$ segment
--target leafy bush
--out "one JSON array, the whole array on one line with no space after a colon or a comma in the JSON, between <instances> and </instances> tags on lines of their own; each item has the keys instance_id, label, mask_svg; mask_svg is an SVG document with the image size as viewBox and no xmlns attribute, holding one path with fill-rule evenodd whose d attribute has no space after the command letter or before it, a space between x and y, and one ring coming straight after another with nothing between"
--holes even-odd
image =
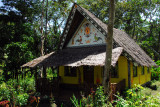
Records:
<instances>
[{"instance_id":1,"label":"leafy bush","mask_svg":"<svg viewBox=\"0 0 160 107\"><path fill-rule=\"evenodd\" d=\"M94 96L94 106L99 107L97 106L103 107L101 106L105 105L105 101L107 100L105 94L104 96L103 88L104 87L100 86L99 87L98 86ZM93 92L92 91L92 93L93 93Z\"/></svg>"},{"instance_id":2,"label":"leafy bush","mask_svg":"<svg viewBox=\"0 0 160 107\"><path fill-rule=\"evenodd\" d=\"M57 70L56 69L54 70L50 68L52 67L48 68L47 68L46 72L47 70L47 79L51 79L50 80L57 77Z\"/></svg>"},{"instance_id":3,"label":"leafy bush","mask_svg":"<svg viewBox=\"0 0 160 107\"><path fill-rule=\"evenodd\" d=\"M159 107L160 103L159 97L160 99L160 93L156 95L152 96L150 95L152 94L145 94L145 96L142 92L146 89L144 88L143 87L139 85L135 85L135 87L126 91L126 97L118 96L120 95L115 95L117 98L118 99L112 102L113 103L109 102L106 103L106 97L103 93L103 88L102 86L98 87L96 92L95 92L92 90L90 95L86 97L82 97L82 99L80 100L76 99L76 98L74 95L73 98L71 98L72 104L76 107L105 107L103 106L108 107L146 107L147 104L147 107Z\"/></svg>"},{"instance_id":4,"label":"leafy bush","mask_svg":"<svg viewBox=\"0 0 160 107\"><path fill-rule=\"evenodd\" d=\"M86 97L82 96L82 98L79 102L74 95L72 99L71 97L72 104L76 107L84 107L88 106L93 107L101 107L107 104L105 103L107 99L107 98L104 94L103 90L103 86L98 86L100 87L97 87L96 93L92 88L91 90L91 94L90 94Z\"/></svg>"},{"instance_id":5,"label":"leafy bush","mask_svg":"<svg viewBox=\"0 0 160 107\"><path fill-rule=\"evenodd\" d=\"M28 100L29 96L27 92L30 90L35 91L35 86L34 79L32 78L25 78L27 79L23 79L18 81L14 79L11 79L6 82L7 83L3 82L0 86L0 100L6 100L10 101L13 106L15 104L21 106L23 105L26 105Z\"/></svg>"},{"instance_id":6,"label":"leafy bush","mask_svg":"<svg viewBox=\"0 0 160 107\"><path fill-rule=\"evenodd\" d=\"M129 89L126 93L127 97L126 95L126 98L120 97L122 96L117 96L118 100L114 101L116 103L116 107L140 107L138 106L145 107L147 105L149 107L158 107L160 104L160 99L159 101L160 94L159 94L155 96L154 97L150 95L146 95L142 94L142 90L143 91L146 89L144 88L143 87L139 85L135 85L135 88Z\"/></svg>"},{"instance_id":7,"label":"leafy bush","mask_svg":"<svg viewBox=\"0 0 160 107\"><path fill-rule=\"evenodd\" d=\"M5 79L4 76L3 74L2 76L3 72L0 68L0 84L2 84Z\"/></svg>"},{"instance_id":8,"label":"leafy bush","mask_svg":"<svg viewBox=\"0 0 160 107\"><path fill-rule=\"evenodd\" d=\"M157 67L152 67L151 71L152 75L151 73L151 79L154 80L160 80L160 60L159 60L155 63L159 66Z\"/></svg>"},{"instance_id":9,"label":"leafy bush","mask_svg":"<svg viewBox=\"0 0 160 107\"><path fill-rule=\"evenodd\" d=\"M3 100L9 100L10 102L10 92L7 88L5 83L3 82L0 86L0 101Z\"/></svg>"},{"instance_id":10,"label":"leafy bush","mask_svg":"<svg viewBox=\"0 0 160 107\"><path fill-rule=\"evenodd\" d=\"M28 92L35 91L35 82L33 77L31 78L26 78L19 81L20 88L21 87L22 87L24 91L24 92Z\"/></svg>"},{"instance_id":11,"label":"leafy bush","mask_svg":"<svg viewBox=\"0 0 160 107\"><path fill-rule=\"evenodd\" d=\"M21 105L19 106L26 105L29 97L30 96L26 93L22 94L19 94L16 99L17 99L16 104L17 105Z\"/></svg>"}]
</instances>

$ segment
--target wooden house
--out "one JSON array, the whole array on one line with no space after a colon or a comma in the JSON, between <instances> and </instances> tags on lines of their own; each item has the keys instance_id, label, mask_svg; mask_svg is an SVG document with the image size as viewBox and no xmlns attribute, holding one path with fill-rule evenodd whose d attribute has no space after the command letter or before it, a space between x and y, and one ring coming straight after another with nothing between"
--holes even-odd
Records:
<instances>
[{"instance_id":1,"label":"wooden house","mask_svg":"<svg viewBox=\"0 0 160 107\"><path fill-rule=\"evenodd\" d=\"M107 37L107 28L108 26L90 12L77 4L74 4L70 13L64 30L61 39L58 51L42 56L31 61L23 65L22 67L30 67L43 66L48 67L55 66L59 68L59 75L61 78L61 84L71 85L75 85L84 84L87 86L91 86L99 84L102 84L103 74L105 62L105 58L106 46L105 38ZM150 67L157 65L153 61L143 50L128 34L121 30L114 28L113 33L113 48L112 53L111 76L111 80L110 78L111 83L118 83L123 80L125 80L125 87L132 87L136 84L143 84L151 80L151 76Z\"/></svg>"}]
</instances>

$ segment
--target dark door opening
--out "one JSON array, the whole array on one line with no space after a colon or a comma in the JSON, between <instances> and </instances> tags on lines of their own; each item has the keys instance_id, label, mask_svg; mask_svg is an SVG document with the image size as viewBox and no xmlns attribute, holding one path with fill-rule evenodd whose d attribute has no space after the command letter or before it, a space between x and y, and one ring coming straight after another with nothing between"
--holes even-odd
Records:
<instances>
[{"instance_id":1,"label":"dark door opening","mask_svg":"<svg viewBox=\"0 0 160 107\"><path fill-rule=\"evenodd\" d=\"M83 67L84 79L84 83L88 84L90 86L94 85L94 66L85 66Z\"/></svg>"}]
</instances>

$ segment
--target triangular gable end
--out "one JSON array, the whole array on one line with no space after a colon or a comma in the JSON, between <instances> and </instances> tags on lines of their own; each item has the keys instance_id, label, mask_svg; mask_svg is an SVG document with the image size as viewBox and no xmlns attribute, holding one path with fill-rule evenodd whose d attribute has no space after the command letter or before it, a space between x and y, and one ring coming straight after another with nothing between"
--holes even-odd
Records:
<instances>
[{"instance_id":1,"label":"triangular gable end","mask_svg":"<svg viewBox=\"0 0 160 107\"><path fill-rule=\"evenodd\" d=\"M97 45L97 44L100 45L105 44L105 36L92 24L86 19L85 18L79 26L77 30L74 35L73 35L71 40L69 42L67 46L68 47L82 46Z\"/></svg>"},{"instance_id":2,"label":"triangular gable end","mask_svg":"<svg viewBox=\"0 0 160 107\"><path fill-rule=\"evenodd\" d=\"M97 31L99 35L96 35L96 37L93 33L92 35L92 39L93 39L92 42L91 41L90 39L88 39L84 41L82 41L86 44L84 45L88 45L89 42L91 42L90 46L91 45L96 44L102 43L101 44L105 43L104 39L107 35L106 31L98 24L96 20L93 19L95 18L91 18L89 14L84 11L83 11L82 7L81 7L75 3L74 4L72 8L71 12L68 18L65 28L63 32L61 41L60 46L59 48L61 49L67 46L67 47L71 47L73 43L72 38L73 40L73 36L74 36L76 37L77 39L75 39L74 43L76 43L76 45L73 46L76 46L81 43L78 43L79 40L78 39L78 35L77 37L76 36L76 32L77 32L79 32L78 28L79 29L79 28L82 23L83 24L83 21L85 21L86 21L86 23L88 22L92 27L92 28L94 27ZM68 35L71 36L71 35L67 34L71 32L70 31L73 27L74 23L73 22L74 17L75 19L76 13L79 13L84 17L82 22L81 20L81 24L79 24L79 27L77 27L77 28L73 35L72 33L72 36L72 37L68 37ZM99 40L96 42L97 38ZM80 40L80 35L79 38ZM94 40L95 38L96 40ZM103 35L105 36L102 36ZM76 42L77 40L77 43Z\"/></svg>"}]
</instances>

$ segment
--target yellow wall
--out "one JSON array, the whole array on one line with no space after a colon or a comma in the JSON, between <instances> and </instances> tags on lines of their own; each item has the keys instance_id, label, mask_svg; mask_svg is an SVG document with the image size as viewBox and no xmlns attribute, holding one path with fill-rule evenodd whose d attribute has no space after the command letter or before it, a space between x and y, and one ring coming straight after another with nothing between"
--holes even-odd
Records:
<instances>
[{"instance_id":1,"label":"yellow wall","mask_svg":"<svg viewBox=\"0 0 160 107\"><path fill-rule=\"evenodd\" d=\"M77 77L65 76L64 75L64 66L60 66L59 69L59 75L61 78L61 83L68 84L79 84L81 80L81 83L83 83L83 67L78 67L77 72L76 70L77 74ZM82 79L79 78L80 76L81 78ZM79 71L80 71L80 72L79 73Z\"/></svg>"},{"instance_id":2,"label":"yellow wall","mask_svg":"<svg viewBox=\"0 0 160 107\"><path fill-rule=\"evenodd\" d=\"M145 76L146 72L144 70L144 74L142 76L142 66L138 66L140 79L140 84L144 84L145 82Z\"/></svg>"},{"instance_id":3,"label":"yellow wall","mask_svg":"<svg viewBox=\"0 0 160 107\"><path fill-rule=\"evenodd\" d=\"M128 87L128 65L127 58L123 56L120 56L118 60L118 78L111 78L111 83L117 83L124 79L126 80L126 87ZM151 72L148 73L147 71L147 67L144 67L144 75L141 74L141 71L142 67L140 66L138 66L137 75L137 77L133 77L133 64L131 61L130 65L131 79L131 87L133 87L135 83L136 84L143 84L151 80ZM65 84L78 84L83 83L83 66L79 67L78 68L76 72L77 72L77 77L65 76L64 75L64 66L60 66L59 69L59 76L61 76L61 82ZM103 67L99 66L95 66L94 69L94 84L97 84L97 78L100 82L100 84L102 84L103 78L102 73L104 69Z\"/></svg>"},{"instance_id":4,"label":"yellow wall","mask_svg":"<svg viewBox=\"0 0 160 107\"><path fill-rule=\"evenodd\" d=\"M127 59L125 57L121 56L120 57L118 60L118 78L111 78L110 82L111 80L111 83L117 83L124 79L126 79L126 86L128 86L128 81L127 83L128 79L128 72ZM103 69L103 67L97 66L95 66L94 71L94 84L96 84L97 76L99 80L100 78L100 83L102 84L103 79L102 75Z\"/></svg>"},{"instance_id":5,"label":"yellow wall","mask_svg":"<svg viewBox=\"0 0 160 107\"><path fill-rule=\"evenodd\" d=\"M64 75L64 66L60 66L59 69L59 75L61 78L61 83L68 84L79 84L81 80L81 83L83 83L83 67L81 66L82 67L78 67L77 72L76 70L77 74L77 77L65 76ZM104 69L99 66L95 66L94 69L94 84L98 84L96 83L97 77L100 81L101 84L102 82L102 71L100 71ZM80 72L79 74L78 68L80 71ZM80 76L81 78L82 79L79 78Z\"/></svg>"},{"instance_id":6,"label":"yellow wall","mask_svg":"<svg viewBox=\"0 0 160 107\"><path fill-rule=\"evenodd\" d=\"M121 56L120 57L118 61L118 68L119 78L111 78L111 83L117 83L124 79L126 79L126 86L128 86L128 81L127 83L128 79L128 72L127 59L125 57ZM64 66L60 66L59 69L59 77L60 75L62 79L61 80L62 83L69 84L79 84L79 76L81 76L81 83L83 83L83 68L82 66L77 68L81 69L80 70L80 75L77 69L77 77L70 77L64 76ZM102 84L103 79L102 75L103 69L104 71L103 67L99 66L95 66L94 69L94 84L97 84L97 79L101 80L100 81L100 84Z\"/></svg>"},{"instance_id":7,"label":"yellow wall","mask_svg":"<svg viewBox=\"0 0 160 107\"><path fill-rule=\"evenodd\" d=\"M141 85L151 80L151 72L148 73L147 71L147 67L144 67L144 75L141 74L142 70L142 67L140 66L138 66L137 75L136 77L133 77L133 64L132 62L130 66L131 70L131 87L132 87L136 84L141 84Z\"/></svg>"},{"instance_id":8,"label":"yellow wall","mask_svg":"<svg viewBox=\"0 0 160 107\"><path fill-rule=\"evenodd\" d=\"M130 66L131 70L130 68L131 74L131 87L135 86L133 85L135 84L139 84L139 80L140 82L139 78L140 80L139 75L139 71L137 69L137 76L135 77L133 77L133 63L131 62Z\"/></svg>"},{"instance_id":9,"label":"yellow wall","mask_svg":"<svg viewBox=\"0 0 160 107\"><path fill-rule=\"evenodd\" d=\"M103 67L99 66L95 66L94 69L94 84L97 84L97 79L101 80L100 81L100 83L101 85L103 80L102 79L102 75Z\"/></svg>"},{"instance_id":10,"label":"yellow wall","mask_svg":"<svg viewBox=\"0 0 160 107\"><path fill-rule=\"evenodd\" d=\"M126 80L126 87L128 87L128 68L127 63L128 63L126 58L124 56L120 56L118 60L118 78L111 78L111 83L117 83L124 79Z\"/></svg>"}]
</instances>

